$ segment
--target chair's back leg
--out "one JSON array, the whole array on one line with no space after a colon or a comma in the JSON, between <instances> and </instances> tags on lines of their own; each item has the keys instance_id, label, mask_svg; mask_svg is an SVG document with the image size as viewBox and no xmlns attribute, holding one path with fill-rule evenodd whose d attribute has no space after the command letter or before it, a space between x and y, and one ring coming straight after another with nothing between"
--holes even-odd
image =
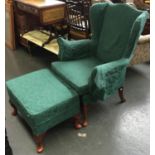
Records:
<instances>
[{"instance_id":1,"label":"chair's back leg","mask_svg":"<svg viewBox=\"0 0 155 155\"><path fill-rule=\"evenodd\" d=\"M125 99L124 94L124 89L125 88L121 87L118 89L118 93L121 100L120 102L123 103L127 100Z\"/></svg>"},{"instance_id":2,"label":"chair's back leg","mask_svg":"<svg viewBox=\"0 0 155 155\"><path fill-rule=\"evenodd\" d=\"M84 104L82 104L82 108L83 118L83 122L82 123L83 127L89 126L88 125L88 105Z\"/></svg>"}]
</instances>

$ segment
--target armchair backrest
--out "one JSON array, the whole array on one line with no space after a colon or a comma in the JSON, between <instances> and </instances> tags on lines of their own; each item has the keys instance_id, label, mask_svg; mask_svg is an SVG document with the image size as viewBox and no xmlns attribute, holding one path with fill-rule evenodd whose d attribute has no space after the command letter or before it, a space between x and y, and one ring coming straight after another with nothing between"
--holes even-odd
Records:
<instances>
[{"instance_id":1,"label":"armchair backrest","mask_svg":"<svg viewBox=\"0 0 155 155\"><path fill-rule=\"evenodd\" d=\"M130 58L132 52L134 48L136 42L140 35L142 30L143 30L144 25L147 18L147 12L137 10L126 4L118 4L106 3L100 4L102 3L94 5L91 9L90 16L91 20L92 30L92 35L93 33L92 39L96 40L98 45L97 46L97 50L95 54L98 58L102 60L104 63L120 59L123 57Z\"/></svg>"}]
</instances>

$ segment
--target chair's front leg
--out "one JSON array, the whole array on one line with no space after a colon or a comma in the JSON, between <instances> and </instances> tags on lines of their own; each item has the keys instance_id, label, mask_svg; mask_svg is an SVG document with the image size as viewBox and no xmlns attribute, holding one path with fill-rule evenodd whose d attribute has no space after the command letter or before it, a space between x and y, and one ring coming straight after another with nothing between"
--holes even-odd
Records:
<instances>
[{"instance_id":1,"label":"chair's front leg","mask_svg":"<svg viewBox=\"0 0 155 155\"><path fill-rule=\"evenodd\" d=\"M83 122L82 123L83 127L87 127L88 125L88 105L84 104L82 104L82 108L83 116Z\"/></svg>"},{"instance_id":2,"label":"chair's front leg","mask_svg":"<svg viewBox=\"0 0 155 155\"><path fill-rule=\"evenodd\" d=\"M36 149L37 153L40 153L44 151L43 138L44 140L45 134L44 132L43 134L37 135L34 136L34 140L37 146Z\"/></svg>"},{"instance_id":3,"label":"chair's front leg","mask_svg":"<svg viewBox=\"0 0 155 155\"><path fill-rule=\"evenodd\" d=\"M78 129L82 128L81 122L81 118L80 114L76 114L78 115L74 116L74 126L77 130Z\"/></svg>"},{"instance_id":4,"label":"chair's front leg","mask_svg":"<svg viewBox=\"0 0 155 155\"><path fill-rule=\"evenodd\" d=\"M118 93L121 100L121 103L124 103L126 100L124 96L124 89L125 88L121 87L118 89Z\"/></svg>"}]
</instances>

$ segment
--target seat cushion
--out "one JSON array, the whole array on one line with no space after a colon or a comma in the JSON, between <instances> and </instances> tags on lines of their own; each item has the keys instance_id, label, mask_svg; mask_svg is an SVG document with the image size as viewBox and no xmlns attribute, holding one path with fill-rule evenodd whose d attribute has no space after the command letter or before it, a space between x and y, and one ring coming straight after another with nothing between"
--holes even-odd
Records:
<instances>
[{"instance_id":1,"label":"seat cushion","mask_svg":"<svg viewBox=\"0 0 155 155\"><path fill-rule=\"evenodd\" d=\"M27 122L31 127L34 133L37 134L44 132L49 128L69 118L76 114L80 111L79 104L79 100L78 96L75 91L74 91L59 80L50 70L46 69L41 69L43 70L36 71L17 78L7 81L7 87L10 98L12 102Z\"/></svg>"},{"instance_id":2,"label":"seat cushion","mask_svg":"<svg viewBox=\"0 0 155 155\"><path fill-rule=\"evenodd\" d=\"M88 58L82 59L70 61L65 61L53 62L51 65L52 70L56 72L60 77L77 91L80 95L84 94L88 92L88 80L94 67L102 63L95 57L90 57Z\"/></svg>"}]
</instances>

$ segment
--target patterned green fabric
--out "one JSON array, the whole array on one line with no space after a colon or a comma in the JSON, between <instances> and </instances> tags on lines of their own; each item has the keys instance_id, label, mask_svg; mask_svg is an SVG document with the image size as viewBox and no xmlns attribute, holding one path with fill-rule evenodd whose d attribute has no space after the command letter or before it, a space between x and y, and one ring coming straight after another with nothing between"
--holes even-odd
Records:
<instances>
[{"instance_id":1,"label":"patterned green fabric","mask_svg":"<svg viewBox=\"0 0 155 155\"><path fill-rule=\"evenodd\" d=\"M59 55L60 60L64 61L69 60L74 60L84 58L92 55L92 51L96 50L95 49L93 45L94 45L93 41L87 39L83 40L81 40L73 41L75 40L69 41L62 38L58 38L58 42L61 53L60 51L58 57Z\"/></svg>"},{"instance_id":2,"label":"patterned green fabric","mask_svg":"<svg viewBox=\"0 0 155 155\"><path fill-rule=\"evenodd\" d=\"M127 66L129 62L129 60L127 59L121 59L116 61L115 61L100 65L96 66L93 71L89 80L89 87L90 95L92 91L93 93L93 98L100 99L100 100L104 100L108 97L115 93L117 89L121 87L123 84L125 76Z\"/></svg>"},{"instance_id":3,"label":"patterned green fabric","mask_svg":"<svg viewBox=\"0 0 155 155\"><path fill-rule=\"evenodd\" d=\"M25 119L32 129L33 133L37 135L44 132L50 128L63 121L71 117L80 112L79 101L79 99L77 93L67 86L50 71L51 70L45 69L41 69L43 70L36 71L14 79L7 81L7 87L10 98L13 103L17 108L21 115Z\"/></svg>"},{"instance_id":4,"label":"patterned green fabric","mask_svg":"<svg viewBox=\"0 0 155 155\"><path fill-rule=\"evenodd\" d=\"M129 5L112 5L106 8L106 13L105 13L103 22L102 26L102 30L100 36L97 53L96 53L98 58L100 58L104 63L112 61L119 59L121 59L123 54L125 51L129 38L133 23L134 23L138 15L142 14L141 13L140 11L136 11L132 9ZM123 16L122 14L123 12Z\"/></svg>"},{"instance_id":5,"label":"patterned green fabric","mask_svg":"<svg viewBox=\"0 0 155 155\"><path fill-rule=\"evenodd\" d=\"M60 75L62 79L66 81L76 90L81 90L81 82L86 87L85 91L79 94L90 96L97 100L98 99L103 100L112 95L119 87L123 85L125 77L126 68L132 58L134 49L138 39L142 31L148 15L147 11L141 11L137 10L126 4L99 3L92 6L90 10L90 16L92 36L91 40L68 41L61 38L58 39L58 43L60 47L59 55L61 61L52 64L52 69ZM66 65L64 61L73 60L79 60L91 56L98 60L102 64L99 64L94 67L92 61L88 64L87 68L91 68L91 73L90 77L88 77L88 72L90 75L90 70L87 72L85 69L85 72L75 71L78 70L82 70L82 68L86 68L81 62L80 66L77 62L75 65L74 61L69 61L70 65ZM63 64L63 68L59 66ZM92 65L95 69L92 70ZM82 96L86 99L87 97ZM88 79L88 81L85 80Z\"/></svg>"}]
</instances>

